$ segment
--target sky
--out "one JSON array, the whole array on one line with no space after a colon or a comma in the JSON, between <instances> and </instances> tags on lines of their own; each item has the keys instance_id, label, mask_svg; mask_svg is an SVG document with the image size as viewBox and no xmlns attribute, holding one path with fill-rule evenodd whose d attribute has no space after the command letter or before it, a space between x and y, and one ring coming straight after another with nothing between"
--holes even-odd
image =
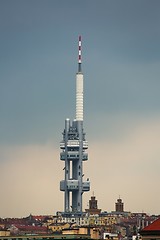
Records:
<instances>
[{"instance_id":1,"label":"sky","mask_svg":"<svg viewBox=\"0 0 160 240\"><path fill-rule=\"evenodd\" d=\"M0 184L1 194L0 217L22 217L32 215L54 214L58 211L63 211L64 203L64 193L59 191L59 182L64 179L64 162L59 160L60 150L59 145L64 127L65 118L75 119L75 78L78 67L78 36L82 35L82 68L84 75L84 128L89 145L89 160L84 163L84 177L91 180L91 191L83 194L83 209L87 208L90 197L94 194L98 202L98 207L107 212L115 210L115 203L120 196L124 203L124 210L134 212L145 212L149 214L160 214L160 190L159 186L160 178L160 149L159 145L160 135L160 44L160 0L136 0L132 1L124 0L88 0L84 1L70 0L66 1L58 0L0 0L0 159Z\"/></svg>"}]
</instances>

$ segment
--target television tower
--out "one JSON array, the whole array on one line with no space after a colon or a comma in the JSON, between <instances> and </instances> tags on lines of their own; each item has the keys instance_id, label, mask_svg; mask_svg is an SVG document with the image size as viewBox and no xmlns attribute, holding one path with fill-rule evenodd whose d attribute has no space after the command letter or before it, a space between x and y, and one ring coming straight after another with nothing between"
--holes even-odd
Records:
<instances>
[{"instance_id":1,"label":"television tower","mask_svg":"<svg viewBox=\"0 0 160 240\"><path fill-rule=\"evenodd\" d=\"M83 161L88 160L88 154L86 151L88 148L88 143L85 139L85 134L83 131L83 79L82 66L81 51L82 45L81 36L79 36L78 47L78 71L76 75L76 119L71 122L68 118L65 121L65 128L63 132L63 139L60 143L60 147L61 151L60 155L60 159L66 163L64 168L65 174L64 180L60 181L60 190L64 192L64 214L68 214L81 215L82 213L82 196L84 192L90 190L90 184L89 179L83 182Z\"/></svg>"}]
</instances>

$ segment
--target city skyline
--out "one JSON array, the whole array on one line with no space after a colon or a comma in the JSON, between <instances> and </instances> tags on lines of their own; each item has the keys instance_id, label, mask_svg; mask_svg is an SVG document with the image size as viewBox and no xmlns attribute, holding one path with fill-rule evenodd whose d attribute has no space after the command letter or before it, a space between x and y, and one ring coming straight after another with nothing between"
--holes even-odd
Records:
<instances>
[{"instance_id":1,"label":"city skyline","mask_svg":"<svg viewBox=\"0 0 160 240\"><path fill-rule=\"evenodd\" d=\"M159 145L160 133L160 96L159 92L160 84L159 78L160 72L160 53L159 44L160 36L159 27L160 19L159 12L160 2L156 0L152 1L146 0L130 2L126 0L120 1L102 1L97 4L96 0L82 2L70 0L69 2L62 1L40 0L29 1L11 0L6 1L0 0L0 26L1 36L0 41L1 61L0 82L0 179L2 193L0 211L0 217L22 217L30 214L52 214L63 209L63 194L59 188L59 183L63 176L63 164L59 159L59 145L62 135L62 127L66 118L75 119L75 77L77 69L77 37L82 34L83 42L83 51L82 56L84 79L84 126L89 146L88 152L89 160L84 166L85 173L91 182L91 191L85 194L83 202L83 209L87 208L87 204L93 191L94 191L100 209L108 211L114 210L114 205L119 194L124 202L124 210L135 212L144 212L152 214L159 214L160 190L156 187L159 181L160 153Z\"/></svg>"}]
</instances>

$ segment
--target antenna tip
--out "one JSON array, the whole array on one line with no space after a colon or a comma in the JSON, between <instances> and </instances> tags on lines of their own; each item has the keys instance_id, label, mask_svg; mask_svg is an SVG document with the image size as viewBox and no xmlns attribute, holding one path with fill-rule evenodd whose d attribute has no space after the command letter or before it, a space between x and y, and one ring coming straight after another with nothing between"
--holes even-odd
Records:
<instances>
[{"instance_id":1,"label":"antenna tip","mask_svg":"<svg viewBox=\"0 0 160 240\"><path fill-rule=\"evenodd\" d=\"M81 50L82 50L81 47L82 43L81 42L81 34L79 37L79 41L78 45L79 45L78 49L79 51L78 58L79 68L78 66L78 71L81 72L81 61L82 63Z\"/></svg>"}]
</instances>

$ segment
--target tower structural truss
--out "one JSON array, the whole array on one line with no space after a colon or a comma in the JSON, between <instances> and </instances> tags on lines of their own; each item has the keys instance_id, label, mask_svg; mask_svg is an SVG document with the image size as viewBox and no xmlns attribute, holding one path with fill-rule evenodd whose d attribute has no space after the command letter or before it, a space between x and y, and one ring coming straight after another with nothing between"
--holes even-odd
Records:
<instances>
[{"instance_id":1,"label":"tower structural truss","mask_svg":"<svg viewBox=\"0 0 160 240\"><path fill-rule=\"evenodd\" d=\"M72 121L67 118L65 121L65 128L63 132L63 139L60 143L60 147L61 151L60 156L60 160L64 161L65 165L64 169L65 175L64 180L60 181L60 190L64 192L64 214L75 214L82 215L82 197L83 193L90 190L90 182L88 178L83 182L83 161L88 160L88 154L86 151L88 148L88 143L85 139L85 134L83 130L83 75L82 70L81 47L81 36L79 36L78 49L79 52L78 57L78 71L76 75L76 119Z\"/></svg>"}]
</instances>

